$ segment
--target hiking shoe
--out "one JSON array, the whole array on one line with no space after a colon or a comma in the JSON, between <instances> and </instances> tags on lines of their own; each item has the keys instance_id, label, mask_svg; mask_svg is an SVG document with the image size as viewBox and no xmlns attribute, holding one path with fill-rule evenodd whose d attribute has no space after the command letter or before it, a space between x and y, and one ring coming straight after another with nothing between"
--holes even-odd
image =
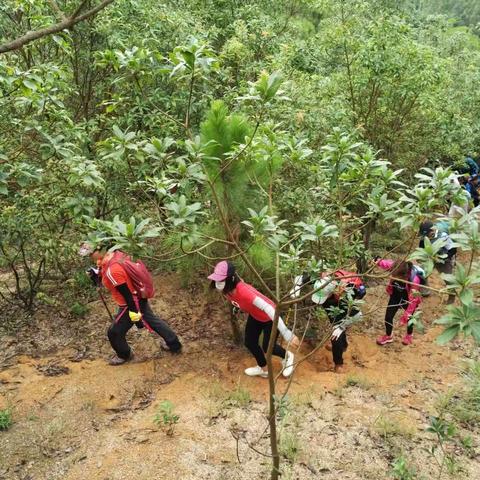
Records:
<instances>
[{"instance_id":1,"label":"hiking shoe","mask_svg":"<svg viewBox=\"0 0 480 480\"><path fill-rule=\"evenodd\" d=\"M345 373L345 368L343 364L339 364L334 366L334 372L338 374L342 374Z\"/></svg>"},{"instance_id":2,"label":"hiking shoe","mask_svg":"<svg viewBox=\"0 0 480 480\"><path fill-rule=\"evenodd\" d=\"M287 350L286 353L286 357L282 361L283 370L282 373L284 377L288 377L293 373L294 365L294 354L291 352Z\"/></svg>"},{"instance_id":3,"label":"hiking shoe","mask_svg":"<svg viewBox=\"0 0 480 480\"><path fill-rule=\"evenodd\" d=\"M173 354L180 354L182 351L182 345L178 338L176 338L176 340L172 342L168 345L169 351Z\"/></svg>"},{"instance_id":4,"label":"hiking shoe","mask_svg":"<svg viewBox=\"0 0 480 480\"><path fill-rule=\"evenodd\" d=\"M172 354L178 354L182 353L182 349L183 347L179 340L178 339L173 342L169 344L168 344L161 342L159 347L163 350L168 352Z\"/></svg>"},{"instance_id":5,"label":"hiking shoe","mask_svg":"<svg viewBox=\"0 0 480 480\"><path fill-rule=\"evenodd\" d=\"M121 365L133 359L133 353L131 353L128 359L124 359L118 356L119 355L115 355L109 360L108 364L112 366L116 366Z\"/></svg>"},{"instance_id":6,"label":"hiking shoe","mask_svg":"<svg viewBox=\"0 0 480 480\"><path fill-rule=\"evenodd\" d=\"M252 367L245 369L245 374L249 376L259 376L263 378L267 378L268 376L268 372L264 370L263 369L263 368L259 366L254 366L256 367Z\"/></svg>"},{"instance_id":7,"label":"hiking shoe","mask_svg":"<svg viewBox=\"0 0 480 480\"><path fill-rule=\"evenodd\" d=\"M413 334L407 334L403 337L402 342L402 344L405 345L411 345L413 342Z\"/></svg>"},{"instance_id":8,"label":"hiking shoe","mask_svg":"<svg viewBox=\"0 0 480 480\"><path fill-rule=\"evenodd\" d=\"M181 354L182 352L182 345L180 344L180 345L176 346L178 345L171 346L161 345L161 349L170 353L173 355Z\"/></svg>"},{"instance_id":9,"label":"hiking shoe","mask_svg":"<svg viewBox=\"0 0 480 480\"><path fill-rule=\"evenodd\" d=\"M393 335L385 335L381 336L376 339L376 343L379 345L385 345L393 342Z\"/></svg>"}]
</instances>

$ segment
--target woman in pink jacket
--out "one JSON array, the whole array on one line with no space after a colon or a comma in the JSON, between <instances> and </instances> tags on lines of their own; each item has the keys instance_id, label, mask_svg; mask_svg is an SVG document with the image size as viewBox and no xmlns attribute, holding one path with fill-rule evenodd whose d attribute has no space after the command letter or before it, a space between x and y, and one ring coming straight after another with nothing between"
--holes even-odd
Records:
<instances>
[{"instance_id":1,"label":"woman in pink jacket","mask_svg":"<svg viewBox=\"0 0 480 480\"><path fill-rule=\"evenodd\" d=\"M402 339L403 345L410 345L413 341L413 325L408 325L409 320L411 316L416 310L422 300L420 293L421 279L412 263L404 261L383 260L379 259L375 263L382 269L391 271L392 277L386 289L390 297L385 316L385 322L386 334L377 338L377 345L385 345L393 342L393 321L397 312L400 308L405 311L400 319L400 325L407 325L407 332Z\"/></svg>"}]
</instances>

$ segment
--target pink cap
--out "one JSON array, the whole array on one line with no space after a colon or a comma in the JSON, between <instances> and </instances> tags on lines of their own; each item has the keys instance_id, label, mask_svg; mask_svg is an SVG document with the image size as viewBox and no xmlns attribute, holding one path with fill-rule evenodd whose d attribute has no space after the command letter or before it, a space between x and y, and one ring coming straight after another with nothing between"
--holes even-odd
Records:
<instances>
[{"instance_id":1,"label":"pink cap","mask_svg":"<svg viewBox=\"0 0 480 480\"><path fill-rule=\"evenodd\" d=\"M225 280L228 276L228 262L226 261L221 261L215 266L214 271L209 277L208 275L208 279L215 281L221 281Z\"/></svg>"}]
</instances>

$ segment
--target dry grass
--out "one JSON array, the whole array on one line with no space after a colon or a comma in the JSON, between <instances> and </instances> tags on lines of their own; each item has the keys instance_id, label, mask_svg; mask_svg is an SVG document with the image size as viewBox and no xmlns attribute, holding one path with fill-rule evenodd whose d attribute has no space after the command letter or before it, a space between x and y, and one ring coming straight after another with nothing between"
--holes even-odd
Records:
<instances>
[{"instance_id":1,"label":"dry grass","mask_svg":"<svg viewBox=\"0 0 480 480\"><path fill-rule=\"evenodd\" d=\"M411 439L417 433L417 428L414 422L404 413L392 412L382 412L375 420L372 427L373 432L384 440L388 440L394 437L401 437L407 439Z\"/></svg>"}]
</instances>

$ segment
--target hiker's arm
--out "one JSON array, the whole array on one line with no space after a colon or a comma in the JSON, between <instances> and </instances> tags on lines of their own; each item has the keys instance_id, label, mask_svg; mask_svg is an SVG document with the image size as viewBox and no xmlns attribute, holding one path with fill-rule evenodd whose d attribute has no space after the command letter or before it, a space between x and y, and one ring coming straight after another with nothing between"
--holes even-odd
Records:
<instances>
[{"instance_id":1,"label":"hiker's arm","mask_svg":"<svg viewBox=\"0 0 480 480\"><path fill-rule=\"evenodd\" d=\"M129 286L125 283L122 284L115 287L118 292L123 296L128 307L129 311L137 313L138 311L137 307L132 294L128 287Z\"/></svg>"},{"instance_id":2,"label":"hiker's arm","mask_svg":"<svg viewBox=\"0 0 480 480\"><path fill-rule=\"evenodd\" d=\"M409 302L408 306L402 316L400 320L403 324L408 322L410 318L414 313L420 304L422 300L422 298L419 293L418 287L412 286L412 290L409 296Z\"/></svg>"},{"instance_id":3,"label":"hiker's arm","mask_svg":"<svg viewBox=\"0 0 480 480\"><path fill-rule=\"evenodd\" d=\"M253 302L253 305L265 312L272 321L273 321L275 314L275 308L267 302L260 297L256 297ZM288 342L290 342L296 338L292 331L288 329L280 316L278 318L278 329L283 338Z\"/></svg>"}]
</instances>

